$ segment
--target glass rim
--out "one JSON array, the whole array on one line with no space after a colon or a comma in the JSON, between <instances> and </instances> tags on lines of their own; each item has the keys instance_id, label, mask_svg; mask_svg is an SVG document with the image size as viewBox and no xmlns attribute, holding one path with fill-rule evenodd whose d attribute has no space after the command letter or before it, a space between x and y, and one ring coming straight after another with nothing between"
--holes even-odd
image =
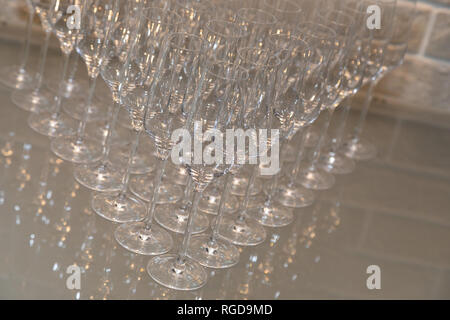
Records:
<instances>
[{"instance_id":1,"label":"glass rim","mask_svg":"<svg viewBox=\"0 0 450 320\"><path fill-rule=\"evenodd\" d=\"M211 19L206 23L205 28L212 33L219 35L225 38L230 38L234 39L243 38L249 35L249 32L248 32L238 24L235 24L237 23L222 19ZM221 22L232 25L234 27L235 25L238 29L239 27L239 32L240 33L235 36L231 35L225 35L224 33L216 31L211 29L211 23L213 23L214 22Z\"/></svg>"},{"instance_id":2,"label":"glass rim","mask_svg":"<svg viewBox=\"0 0 450 320\"><path fill-rule=\"evenodd\" d=\"M243 67L236 63L234 63L224 60L218 60L214 59L210 61L210 63L207 72L208 73L213 75L224 80L234 81L238 82L239 81L244 81L249 79L249 74L247 69ZM234 68L235 68L235 70L234 74L230 77L226 77L216 74L218 73L212 72L212 67L215 65L228 65ZM239 79L238 74L244 74L247 76L244 78L240 78ZM242 72L242 73L238 71L239 70L243 71Z\"/></svg>"},{"instance_id":3,"label":"glass rim","mask_svg":"<svg viewBox=\"0 0 450 320\"><path fill-rule=\"evenodd\" d=\"M185 32L175 32L170 34L167 40L169 45L174 48L188 52L198 52L198 53L202 52L203 48L204 48L205 40L202 38L194 34ZM186 38L194 38L199 41L200 47L198 50L194 49L186 48L182 47L173 41L174 37L182 36Z\"/></svg>"},{"instance_id":4,"label":"glass rim","mask_svg":"<svg viewBox=\"0 0 450 320\"><path fill-rule=\"evenodd\" d=\"M277 20L278 21L276 17L272 14L266 11L261 9L251 8L242 8L238 10L236 14L236 17L239 17L244 21L250 22L254 24L263 25L271 25L276 24ZM247 11L251 11L252 10L255 12L263 13L266 17L270 17L272 21L270 22L262 22L251 20L246 19L242 19L241 15L239 15L243 12Z\"/></svg>"},{"instance_id":5,"label":"glass rim","mask_svg":"<svg viewBox=\"0 0 450 320\"><path fill-rule=\"evenodd\" d=\"M301 23L296 26L295 31L299 32L300 33L305 33L305 31L300 31L300 26L311 26L318 27L324 30L330 34L330 36L325 38L326 37L318 37L313 34L315 33L307 32L311 37L318 39L328 40L333 41L337 36L336 32L331 28L321 23L311 22L304 22L306 23Z\"/></svg>"},{"instance_id":6,"label":"glass rim","mask_svg":"<svg viewBox=\"0 0 450 320\"><path fill-rule=\"evenodd\" d=\"M277 55L272 53L271 50L257 47L243 47L238 49L238 57L247 62L251 65L261 67L276 67L280 65L281 65L281 60ZM262 63L248 62L248 59L247 59L241 54L245 51L249 51L252 50L257 50L261 51L268 52L268 58L266 63ZM275 59L276 63L268 63L269 60L272 60L272 58Z\"/></svg>"},{"instance_id":7,"label":"glass rim","mask_svg":"<svg viewBox=\"0 0 450 320\"><path fill-rule=\"evenodd\" d=\"M154 22L160 22L161 24L170 25L178 25L182 23L182 19L180 15L174 11L170 10L165 10L159 7L148 6L142 9L141 16L146 20ZM146 15L146 12L151 9L152 10L158 10L164 13L162 14L163 19L152 19ZM175 22L169 21L164 21L164 19L167 15L171 15L177 19Z\"/></svg>"},{"instance_id":8,"label":"glass rim","mask_svg":"<svg viewBox=\"0 0 450 320\"><path fill-rule=\"evenodd\" d=\"M287 2L293 5L293 7L299 8L297 10L279 9L281 8L272 7L269 3L268 4L269 0L263 0L263 4L265 4L271 8L278 12L284 13L295 14L303 12L302 8L293 1L291 0L281 0Z\"/></svg>"}]
</instances>

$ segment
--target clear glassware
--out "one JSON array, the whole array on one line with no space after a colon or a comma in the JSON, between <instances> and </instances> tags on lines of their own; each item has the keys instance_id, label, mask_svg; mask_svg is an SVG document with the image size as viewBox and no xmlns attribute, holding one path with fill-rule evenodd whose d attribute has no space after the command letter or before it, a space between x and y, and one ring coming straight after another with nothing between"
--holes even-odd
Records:
<instances>
[{"instance_id":1,"label":"clear glassware","mask_svg":"<svg viewBox=\"0 0 450 320\"><path fill-rule=\"evenodd\" d=\"M26 3L28 7L28 17L26 26L24 47L20 64L11 66L2 67L0 70L0 84L13 89L24 89L28 87L32 84L33 77L26 71L26 67L28 62L30 46L30 41L32 29L32 25L35 14L34 8L31 2L31 0L27 0Z\"/></svg>"},{"instance_id":2,"label":"clear glassware","mask_svg":"<svg viewBox=\"0 0 450 320\"><path fill-rule=\"evenodd\" d=\"M196 159L195 147L183 151L184 160L183 164L187 167L193 183L193 202L182 244L177 254L170 254L157 257L150 260L147 266L147 271L155 281L167 287L182 290L196 290L207 282L207 275L201 264L190 257L191 249L190 244L198 211L198 205L204 190L218 175L223 175L232 165L225 164L223 149L216 143L216 157L212 158ZM224 129L230 129L240 122L235 120L240 111L229 107L231 101L235 101L236 91L240 84L239 79L248 72L226 61L209 61L205 64L209 67L203 79L199 85L199 91L192 103L188 117L184 128L194 137L194 144L200 144L207 148L213 139L223 139ZM238 253L237 248L218 240L215 244L225 244L222 249L233 247L234 253ZM221 259L218 253L212 253L215 259ZM201 242L199 250L205 248ZM220 255L228 253L221 250ZM209 248L209 241L204 244ZM221 156L221 161L216 158ZM198 129L202 134L198 134Z\"/></svg>"},{"instance_id":3,"label":"clear glassware","mask_svg":"<svg viewBox=\"0 0 450 320\"><path fill-rule=\"evenodd\" d=\"M136 63L127 63L127 59L129 43L132 36L136 36L137 32L135 22L130 20L128 15L132 8L125 6L126 11L119 12L118 21L115 22L111 34L111 40L105 44L107 52L107 59L101 66L100 74L108 86L110 90L114 104L113 104L106 131L106 135L103 146L103 153L100 161L92 164L78 165L74 170L74 177L81 184L90 189L97 191L115 192L124 189L123 182L124 173L122 167L128 167L129 158L129 154L123 155L127 163L118 163L110 160L110 155L112 151L113 137L114 130L123 99L134 90L137 84L140 80L140 70ZM147 98L145 96L137 98L133 101L127 101L130 103L139 103L139 99ZM127 151L132 150L134 146L130 146Z\"/></svg>"},{"instance_id":4,"label":"clear glassware","mask_svg":"<svg viewBox=\"0 0 450 320\"><path fill-rule=\"evenodd\" d=\"M45 36L44 42L41 47L41 55L37 73L34 76L35 80L31 89L17 90L14 91L11 97L12 100L15 105L24 110L38 113L49 108L53 96L42 88L43 80L49 42L52 31L52 26L55 23L51 0L30 0L34 11L38 13Z\"/></svg>"},{"instance_id":5,"label":"clear glassware","mask_svg":"<svg viewBox=\"0 0 450 320\"><path fill-rule=\"evenodd\" d=\"M374 145L367 141L361 140L361 133L366 119L373 95L374 88L383 75L385 68L383 67L388 44L393 36L395 27L394 22L397 0L378 0L374 2L363 0L359 4L362 8L367 10L368 6L376 4L381 8L381 20L384 24L382 28L373 30L373 38L371 52L367 65L365 77L369 84L368 90L366 96L361 112L359 120L354 128L350 138L346 139L343 145L343 151L346 156L355 160L367 160L376 156L376 149ZM405 46L401 49L404 50Z\"/></svg>"},{"instance_id":6,"label":"clear glassware","mask_svg":"<svg viewBox=\"0 0 450 320\"><path fill-rule=\"evenodd\" d=\"M307 129L318 117L322 109L322 103L326 92L325 85L325 81L328 75L328 66L335 49L335 44L336 34L331 28L319 23L304 23L297 27L296 33L299 38L307 42L311 50L310 62L305 74L300 92L301 102L297 107L297 111L295 114L295 129L300 137L296 140L299 144L297 147L297 155L292 170L287 174L280 178L275 190L273 190L275 199L284 206L295 208L307 207L313 203L315 196L313 192L302 185L298 179L301 169L301 164L305 154L307 134Z\"/></svg>"},{"instance_id":7,"label":"clear glassware","mask_svg":"<svg viewBox=\"0 0 450 320\"><path fill-rule=\"evenodd\" d=\"M334 112L344 98L347 91L345 85L350 83L345 81L346 69L348 59L349 49L354 40L355 30L357 24L355 19L344 11L338 10L328 10L318 15L320 22L334 30L336 34L335 47L330 63L326 81L326 95L323 100L322 107L325 111L323 124L319 130L319 139L312 152L311 160L306 167L300 174L298 178L304 187L315 190L325 190L331 188L335 182L335 176L317 166L322 148L326 140L327 134ZM358 26L362 26L360 20Z\"/></svg>"},{"instance_id":8,"label":"clear glassware","mask_svg":"<svg viewBox=\"0 0 450 320\"><path fill-rule=\"evenodd\" d=\"M81 37L76 46L77 51L85 62L87 69L89 80L89 89L87 95L85 108L83 117L79 124L75 135L67 137L56 137L51 143L51 149L56 155L64 160L79 164L96 162L102 158L102 146L98 141L85 135L86 124L89 116L89 109L93 100L98 76L100 72L100 68L107 56L106 44L110 39L114 24L118 11L118 0L94 0L87 5L84 11L81 23Z\"/></svg>"},{"instance_id":9,"label":"clear glassware","mask_svg":"<svg viewBox=\"0 0 450 320\"><path fill-rule=\"evenodd\" d=\"M342 93L343 98L340 117L337 120L337 127L333 133L328 146L322 151L318 160L318 165L324 170L333 174L349 174L355 169L355 163L352 159L345 156L341 151L343 136L348 115L350 109L351 97L357 93L363 84L364 80L364 76L368 58L371 51L372 31L364 25L368 18L368 14L352 0L347 2L347 5L341 9L355 18L356 25L354 38L350 44L347 55L346 68L343 79L343 86L344 90Z\"/></svg>"},{"instance_id":10,"label":"clear glassware","mask_svg":"<svg viewBox=\"0 0 450 320\"><path fill-rule=\"evenodd\" d=\"M175 143L171 138L173 131L184 126L187 120L184 115L189 109L203 71L202 67L202 54L205 45L203 40L199 37L188 33L173 33L168 36L166 46L159 56L153 82L150 89L144 124L146 132L154 139L157 151L157 155L161 162L157 167L153 184L153 193L148 208L147 215L143 222L129 223L123 224L116 229L115 237L119 244L133 252L145 255L155 255L168 252L172 246L172 239L169 233L154 223L154 216L164 171L172 149Z\"/></svg>"},{"instance_id":11,"label":"clear glassware","mask_svg":"<svg viewBox=\"0 0 450 320\"><path fill-rule=\"evenodd\" d=\"M79 5L78 1L74 0L63 0L59 1L55 1L52 6L53 15L55 23L52 28L59 42L60 48L63 54L64 63L61 78L61 82L65 81L67 74L69 61L69 57L73 50L78 37L79 31L77 28L69 28L72 15L68 13L68 7L75 5ZM54 104L51 111L47 112L43 112L36 114L31 114L28 120L28 125L35 131L43 135L53 137L74 135L74 131L75 124L73 120L61 112L61 107L63 96L62 87L55 99Z\"/></svg>"},{"instance_id":12,"label":"clear glassware","mask_svg":"<svg viewBox=\"0 0 450 320\"><path fill-rule=\"evenodd\" d=\"M273 114L276 120L272 120L271 127L279 130L280 148L282 150L287 141L295 135L298 126L295 126L295 112L303 112L299 105L301 102L300 95L305 77L305 74L308 69L312 52L308 44L295 36L295 31L285 25L280 25L275 33L269 35L269 41L272 51L280 56L281 60L279 75L277 80L279 89L276 92L274 101ZM277 172L273 172L267 184L266 195L263 204L257 207L248 209L248 215L263 225L271 227L282 227L290 224L294 219L294 215L292 209L284 206L275 201L274 196L277 189L278 179L281 174L281 170ZM279 165L281 169L283 162L282 157L279 156Z\"/></svg>"},{"instance_id":13,"label":"clear glassware","mask_svg":"<svg viewBox=\"0 0 450 320\"><path fill-rule=\"evenodd\" d=\"M267 49L261 49L259 47L252 47L242 48L238 50L239 62L243 68L249 70L249 78L253 82L245 93L245 103L246 107L243 111L248 122L245 126L261 128L278 129L282 132L284 128L281 124L285 114L282 106L276 106L274 100L279 89L277 80L279 80L281 61L277 53L273 53ZM221 216L221 223L218 228L220 237L234 244L239 245L251 246L256 245L264 241L266 237L266 233L264 228L257 221L250 217L248 210L248 206L251 188L254 184L260 166L253 165L250 176L245 197L240 209L234 216ZM273 148L272 142L270 137L266 149ZM293 108L289 103L284 107ZM254 156L249 154L249 161ZM276 111L277 107L280 107L278 114ZM291 122L286 117L287 123ZM263 150L259 150L260 156Z\"/></svg>"}]
</instances>

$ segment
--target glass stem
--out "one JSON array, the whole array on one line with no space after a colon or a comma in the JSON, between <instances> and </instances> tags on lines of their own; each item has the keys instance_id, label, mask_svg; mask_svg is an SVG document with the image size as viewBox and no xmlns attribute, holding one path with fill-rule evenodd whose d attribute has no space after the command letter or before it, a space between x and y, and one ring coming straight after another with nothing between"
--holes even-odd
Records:
<instances>
[{"instance_id":1,"label":"glass stem","mask_svg":"<svg viewBox=\"0 0 450 320\"><path fill-rule=\"evenodd\" d=\"M253 165L251 171L246 191L242 205L242 210L239 210L239 213L237 217L237 220L242 221L240 222L245 221L246 216L246 212L248 208L248 204L250 199L251 190L254 184L259 168L257 165Z\"/></svg>"},{"instance_id":2,"label":"glass stem","mask_svg":"<svg viewBox=\"0 0 450 320\"><path fill-rule=\"evenodd\" d=\"M195 218L197 214L199 201L202 197L202 191L196 190L194 192L194 196L193 203L189 216L187 226L185 231L183 240L179 253L178 260L183 261L185 260L187 253L194 225Z\"/></svg>"},{"instance_id":3,"label":"glass stem","mask_svg":"<svg viewBox=\"0 0 450 320\"><path fill-rule=\"evenodd\" d=\"M53 118L57 118L59 116L61 108L62 98L64 94L64 90L62 85L59 86L58 94L55 99L55 108L54 112L52 116ZM64 58L63 66L63 70L60 84L64 83L68 69L69 58L69 54L63 54L63 60Z\"/></svg>"},{"instance_id":4,"label":"glass stem","mask_svg":"<svg viewBox=\"0 0 450 320\"><path fill-rule=\"evenodd\" d=\"M300 144L298 147L298 151L291 175L290 176L289 186L295 185L294 184L296 180L297 180L301 165L306 149L306 143L308 135L308 129L305 127L301 127L303 128L300 128L298 133L300 136Z\"/></svg>"},{"instance_id":5,"label":"glass stem","mask_svg":"<svg viewBox=\"0 0 450 320\"><path fill-rule=\"evenodd\" d=\"M120 105L116 102L114 102L113 107L112 114L110 118L110 121L107 128L107 133L104 144L103 155L103 159L102 161L105 166L111 150L113 133L117 122L118 116L120 109Z\"/></svg>"},{"instance_id":6,"label":"glass stem","mask_svg":"<svg viewBox=\"0 0 450 320\"><path fill-rule=\"evenodd\" d=\"M181 203L182 208L186 209L187 207L191 205L191 202L193 190L192 185L193 181L190 175L188 175L187 179L187 183L185 188L184 195L183 199Z\"/></svg>"},{"instance_id":7,"label":"glass stem","mask_svg":"<svg viewBox=\"0 0 450 320\"><path fill-rule=\"evenodd\" d=\"M160 188L165 169L166 166L169 158L168 154L167 156L162 159L162 163L161 164L158 168L156 172L153 184L154 185L152 197L151 201L148 206L147 216L145 219L145 229L150 230L153 219L155 210L159 195L159 188Z\"/></svg>"},{"instance_id":8,"label":"glass stem","mask_svg":"<svg viewBox=\"0 0 450 320\"><path fill-rule=\"evenodd\" d=\"M330 152L334 154L338 152L340 147L341 147L344 136L345 130L347 123L348 118L351 105L352 98L346 98L343 102L342 107L342 111L340 117L338 121L338 126L335 132L334 136L331 141Z\"/></svg>"},{"instance_id":9,"label":"glass stem","mask_svg":"<svg viewBox=\"0 0 450 320\"><path fill-rule=\"evenodd\" d=\"M42 86L44 72L45 70L46 61L48 50L49 42L51 34L50 32L46 32L45 34L45 38L44 43L41 50L41 56L39 65L38 72L36 75L36 85L35 90L36 92L40 90Z\"/></svg>"},{"instance_id":10,"label":"glass stem","mask_svg":"<svg viewBox=\"0 0 450 320\"><path fill-rule=\"evenodd\" d=\"M86 105L84 111L82 120L80 122L77 132L77 139L80 143L84 137L85 130L87 121L89 114L89 110L91 107L93 101L96 85L97 76L92 78L90 76L89 81L89 90Z\"/></svg>"},{"instance_id":11,"label":"glass stem","mask_svg":"<svg viewBox=\"0 0 450 320\"><path fill-rule=\"evenodd\" d=\"M382 77L380 77L375 80L370 81L369 87L366 96L363 107L360 114L360 117L354 129L352 134L351 139L354 142L358 142L365 123L365 120L367 116L373 97L373 92L378 82L378 80Z\"/></svg>"},{"instance_id":12,"label":"glass stem","mask_svg":"<svg viewBox=\"0 0 450 320\"><path fill-rule=\"evenodd\" d=\"M276 188L277 190L279 178L281 174L283 163L283 158L280 153L279 165L280 169L280 171L279 172L275 174L269 183L270 185L270 189L268 190L266 200L264 205L267 207L271 206L272 201ZM280 150L283 150L284 144L285 146L285 141L281 141L280 144Z\"/></svg>"},{"instance_id":13,"label":"glass stem","mask_svg":"<svg viewBox=\"0 0 450 320\"><path fill-rule=\"evenodd\" d=\"M227 200L229 192L229 187L230 175L231 174L227 173L224 178L224 182L223 191L220 199L217 217L213 226L212 227L212 232L211 241L215 241L218 237L219 233L219 227L223 218L225 211L225 204Z\"/></svg>"},{"instance_id":14,"label":"glass stem","mask_svg":"<svg viewBox=\"0 0 450 320\"><path fill-rule=\"evenodd\" d=\"M30 42L32 29L32 25L35 13L35 9L30 9L28 18L26 26L26 35L22 60L20 66L20 70L24 71L28 61L30 48Z\"/></svg>"},{"instance_id":15,"label":"glass stem","mask_svg":"<svg viewBox=\"0 0 450 320\"><path fill-rule=\"evenodd\" d=\"M320 155L320 153L324 144L326 140L328 130L330 126L333 115L336 108L333 106L327 108L326 117L322 127L320 131L320 136L317 144L313 151L311 161L309 166L310 170L314 170Z\"/></svg>"},{"instance_id":16,"label":"glass stem","mask_svg":"<svg viewBox=\"0 0 450 320\"><path fill-rule=\"evenodd\" d=\"M70 74L67 81L71 83L74 82L75 76L77 71L79 58L77 54L74 54L73 57L73 62L72 67L70 73Z\"/></svg>"},{"instance_id":17,"label":"glass stem","mask_svg":"<svg viewBox=\"0 0 450 320\"><path fill-rule=\"evenodd\" d=\"M134 139L131 146L128 160L125 173L123 177L121 195L123 196L126 194L128 187L133 161L137 152L137 150L139 143L140 138L142 131L143 130L138 130L140 131L134 131L135 135Z\"/></svg>"}]
</instances>

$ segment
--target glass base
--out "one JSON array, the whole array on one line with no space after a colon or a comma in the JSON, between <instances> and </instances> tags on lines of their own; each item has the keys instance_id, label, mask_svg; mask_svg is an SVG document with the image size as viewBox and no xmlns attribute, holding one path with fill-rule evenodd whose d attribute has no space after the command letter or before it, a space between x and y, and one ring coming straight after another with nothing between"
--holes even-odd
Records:
<instances>
[{"instance_id":1,"label":"glass base","mask_svg":"<svg viewBox=\"0 0 450 320\"><path fill-rule=\"evenodd\" d=\"M122 187L122 180L124 173L122 167L116 166L111 163L102 161L98 163L85 165L79 165L74 168L74 176L77 182L89 189L97 191L108 192L120 191Z\"/></svg>"},{"instance_id":2,"label":"glass base","mask_svg":"<svg viewBox=\"0 0 450 320\"><path fill-rule=\"evenodd\" d=\"M150 155L151 154L140 152L139 153L139 149L137 153L134 157L131 166L131 173L139 175L142 174L146 174L150 173L154 171L155 158ZM116 148L110 152L110 161L118 165L122 165L123 166L127 165L131 146L128 144Z\"/></svg>"},{"instance_id":3,"label":"glass base","mask_svg":"<svg viewBox=\"0 0 450 320\"><path fill-rule=\"evenodd\" d=\"M176 233L184 234L185 233L189 216L190 207L183 208L181 203L177 203L175 204L166 204L158 205L155 209L155 214L154 218L160 225L166 229ZM209 219L205 215L201 214L197 214L194 221L194 224L192 233L194 234L201 233L207 230L209 226Z\"/></svg>"},{"instance_id":4,"label":"glass base","mask_svg":"<svg viewBox=\"0 0 450 320\"><path fill-rule=\"evenodd\" d=\"M315 147L318 143L320 138L318 133L316 131L308 130L307 134L306 132L305 145L306 147L311 148Z\"/></svg>"},{"instance_id":5,"label":"glass base","mask_svg":"<svg viewBox=\"0 0 450 320\"><path fill-rule=\"evenodd\" d=\"M288 225L293 222L294 216L292 210L279 204L273 202L269 204L265 204L261 207L257 208L249 209L247 211L248 216L257 221L264 226L271 227L283 227Z\"/></svg>"},{"instance_id":6,"label":"glass base","mask_svg":"<svg viewBox=\"0 0 450 320\"><path fill-rule=\"evenodd\" d=\"M86 109L86 98L75 98L66 101L63 105L63 109L65 113L66 113L73 118L79 121L83 120ZM107 118L107 106L101 102L97 99L94 99L92 104L88 108L88 112L86 120L87 122L98 121Z\"/></svg>"},{"instance_id":7,"label":"glass base","mask_svg":"<svg viewBox=\"0 0 450 320\"><path fill-rule=\"evenodd\" d=\"M29 112L38 113L46 111L50 111L50 106L52 102L52 97L49 93L42 90L37 91L33 89L29 89L25 90L18 90L13 92L11 98L13 103L18 107L24 110Z\"/></svg>"},{"instance_id":8,"label":"glass base","mask_svg":"<svg viewBox=\"0 0 450 320\"><path fill-rule=\"evenodd\" d=\"M214 215L218 214L219 207L222 191L218 195L216 192L208 193L208 188L203 194L203 198L199 201L198 210L204 213ZM228 194L226 201L224 204L224 209L225 213L231 214L236 212L239 208L239 203L238 199L234 196L230 194Z\"/></svg>"},{"instance_id":9,"label":"glass base","mask_svg":"<svg viewBox=\"0 0 450 320\"><path fill-rule=\"evenodd\" d=\"M0 84L1 84L9 88L16 89L23 89L31 87L32 81L33 78L23 69L18 66L7 66L0 69Z\"/></svg>"},{"instance_id":10,"label":"glass base","mask_svg":"<svg viewBox=\"0 0 450 320\"><path fill-rule=\"evenodd\" d=\"M123 223L141 221L145 218L146 212L146 207L144 203L136 198L127 194L123 195L117 193L113 194L109 193L95 193L92 198L91 203L92 209L101 217L110 221L118 223Z\"/></svg>"},{"instance_id":11,"label":"glass base","mask_svg":"<svg viewBox=\"0 0 450 320\"><path fill-rule=\"evenodd\" d=\"M349 174L353 172L355 168L355 162L351 159L342 154L333 152L330 152L320 157L319 164L320 168L332 174Z\"/></svg>"},{"instance_id":12,"label":"glass base","mask_svg":"<svg viewBox=\"0 0 450 320\"><path fill-rule=\"evenodd\" d=\"M298 180L304 187L309 189L316 190L327 190L331 188L335 183L335 176L323 170L316 168L310 168L301 172L300 172Z\"/></svg>"},{"instance_id":13,"label":"glass base","mask_svg":"<svg viewBox=\"0 0 450 320\"><path fill-rule=\"evenodd\" d=\"M234 244L244 246L254 246L259 244L263 242L266 238L266 232L263 226L258 223L257 221L247 217L243 220L238 219L235 215L226 216L226 215L222 217L221 223L219 227L219 236L224 239Z\"/></svg>"},{"instance_id":14,"label":"glass base","mask_svg":"<svg viewBox=\"0 0 450 320\"><path fill-rule=\"evenodd\" d=\"M96 141L92 139L87 138L79 139L75 136L71 137L59 137L54 139L51 143L51 149L53 153L62 159L71 162L75 163L82 164L92 163L100 160L102 156L103 147Z\"/></svg>"},{"instance_id":15,"label":"glass base","mask_svg":"<svg viewBox=\"0 0 450 320\"><path fill-rule=\"evenodd\" d=\"M153 280L154 280L161 285L173 289L186 291L199 289L205 285L207 281L207 274L203 267L198 263L188 258L184 258L180 263L179 256L175 254L169 254L167 255L155 257L150 260L147 266L147 271Z\"/></svg>"},{"instance_id":16,"label":"glass base","mask_svg":"<svg viewBox=\"0 0 450 320\"><path fill-rule=\"evenodd\" d=\"M284 206L292 208L300 208L307 207L313 204L315 197L314 193L311 190L307 189L297 182L291 183L290 178L286 177L282 177L279 181L277 186L274 192L273 198L279 203Z\"/></svg>"},{"instance_id":17,"label":"glass base","mask_svg":"<svg viewBox=\"0 0 450 320\"><path fill-rule=\"evenodd\" d=\"M212 239L212 235L197 235L192 237L189 245L188 256L202 265L206 267L219 269L224 268L229 268L237 264L239 261L240 254L238 248L234 245L226 241L219 239Z\"/></svg>"},{"instance_id":18,"label":"glass base","mask_svg":"<svg viewBox=\"0 0 450 320\"><path fill-rule=\"evenodd\" d=\"M52 113L47 112L36 114L31 114L28 119L28 123L29 127L38 133L42 135L52 137L71 136L75 134L75 122L70 118L64 114L60 114L56 117L52 117Z\"/></svg>"},{"instance_id":19,"label":"glass base","mask_svg":"<svg viewBox=\"0 0 450 320\"><path fill-rule=\"evenodd\" d=\"M235 176L232 181L231 186L230 192L232 195L239 196L245 196L248 184L248 179L247 177L243 177ZM261 183L257 183L257 179L252 187L251 186L250 192L250 196L254 196L260 193L262 189Z\"/></svg>"},{"instance_id":20,"label":"glass base","mask_svg":"<svg viewBox=\"0 0 450 320\"><path fill-rule=\"evenodd\" d=\"M369 142L359 139L353 139L344 143L343 150L344 154L348 157L355 160L369 160L375 158L377 153L377 150L375 146Z\"/></svg>"},{"instance_id":21,"label":"glass base","mask_svg":"<svg viewBox=\"0 0 450 320\"><path fill-rule=\"evenodd\" d=\"M153 195L153 183L154 177L150 175L146 175L144 176L136 176L130 179L129 187L131 192L143 200L149 202ZM183 196L183 190L179 186L167 183L162 182L159 189L158 198L157 204L161 204L174 203L178 202Z\"/></svg>"},{"instance_id":22,"label":"glass base","mask_svg":"<svg viewBox=\"0 0 450 320\"><path fill-rule=\"evenodd\" d=\"M116 240L121 246L130 251L138 254L147 255L158 255L166 253L172 248L173 242L172 238L168 232L155 224L152 224L150 229L145 228L146 223L142 222L123 223L116 229L114 234Z\"/></svg>"},{"instance_id":23,"label":"glass base","mask_svg":"<svg viewBox=\"0 0 450 320\"><path fill-rule=\"evenodd\" d=\"M93 122L88 124L86 128L85 135L91 138L96 140L100 143L104 145L108 132L108 128L106 124L106 121L99 121L97 122ZM112 143L116 145L117 144L121 142L124 144L127 142L121 141L120 142L117 132L113 130L112 137Z\"/></svg>"},{"instance_id":24,"label":"glass base","mask_svg":"<svg viewBox=\"0 0 450 320\"><path fill-rule=\"evenodd\" d=\"M88 92L88 81L70 80L66 80L61 85L60 79L58 79L49 75L49 79L46 81L46 85L49 90L58 95L61 87L62 91L63 98L77 97L76 96L82 93Z\"/></svg>"}]
</instances>

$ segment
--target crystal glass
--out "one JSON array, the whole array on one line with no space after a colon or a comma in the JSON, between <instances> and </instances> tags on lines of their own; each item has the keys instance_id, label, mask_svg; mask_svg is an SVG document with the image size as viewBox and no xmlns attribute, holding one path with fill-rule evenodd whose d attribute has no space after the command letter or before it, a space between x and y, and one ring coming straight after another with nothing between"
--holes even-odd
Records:
<instances>
[{"instance_id":1,"label":"crystal glass","mask_svg":"<svg viewBox=\"0 0 450 320\"><path fill-rule=\"evenodd\" d=\"M373 95L373 90L385 71L384 64L388 44L393 36L395 27L394 22L397 0L380 0L374 1L362 0L359 4L362 8L367 10L368 6L376 4L381 8L381 19L383 26L379 29L374 29L370 56L367 62L367 66L365 76L366 80L369 81L369 86L359 119L350 137L344 143L343 148L343 152L349 157L356 160L368 160L376 156L376 147L371 143L362 141L360 137ZM414 16L412 11L410 17Z\"/></svg>"},{"instance_id":2,"label":"crystal glass","mask_svg":"<svg viewBox=\"0 0 450 320\"><path fill-rule=\"evenodd\" d=\"M53 96L42 88L43 80L49 42L52 31L52 27L56 21L54 18L54 12L52 9L52 0L31 0L32 8L38 13L45 36L44 42L41 47L41 56L37 72L35 75L35 80L31 89L17 90L13 92L11 99L16 106L27 111L39 113L49 108Z\"/></svg>"},{"instance_id":3,"label":"crystal glass","mask_svg":"<svg viewBox=\"0 0 450 320\"><path fill-rule=\"evenodd\" d=\"M26 27L26 33L23 51L21 61L19 65L7 66L0 68L0 83L5 86L9 88L16 89L22 89L26 88L30 86L32 82L32 76L26 71L26 67L28 62L30 45L30 41L32 29L33 20L35 15L35 9L33 5L31 0L27 0L26 2L28 9L28 17Z\"/></svg>"},{"instance_id":4,"label":"crystal glass","mask_svg":"<svg viewBox=\"0 0 450 320\"><path fill-rule=\"evenodd\" d=\"M298 178L304 187L315 190L325 190L330 188L334 185L335 179L333 175L322 169L317 165L320 156L320 152L326 140L328 130L335 110L340 104L345 97L347 89L345 85L350 83L345 81L348 52L351 45L354 41L355 30L356 26L360 27L361 23L357 24L355 19L350 15L344 11L338 10L327 10L327 12L319 13L318 17L320 22L334 30L336 34L334 50L328 68L328 72L326 82L326 95L323 100L322 107L326 110L323 123L319 130L319 139L312 152L311 160L306 169L301 172Z\"/></svg>"},{"instance_id":5,"label":"crystal glass","mask_svg":"<svg viewBox=\"0 0 450 320\"><path fill-rule=\"evenodd\" d=\"M188 131L194 139L194 145L199 144L206 148L207 152L203 152L204 159L197 159L195 147L191 147L187 150L182 150L183 156L183 162L188 171L193 183L193 202L182 244L177 254L171 254L153 258L147 266L147 271L155 281L167 287L182 290L194 290L204 285L207 279L206 273L200 263L190 257L191 249L206 250L210 247L210 242L199 243L200 247L190 247L191 240L197 217L199 202L206 187L219 175L225 173L230 166L225 163L223 148L219 143L215 143L214 158L208 158L208 152L212 152L210 141L223 141L223 135L226 129L230 129L240 122L236 121L241 113L239 108L230 108L230 103L236 100L236 92L240 84L241 77L247 74L246 70L225 61L212 61L206 62L208 69L198 88L198 93L192 104L184 129ZM237 249L226 242L216 241L214 245L221 245L223 249L234 248L233 254L238 253ZM211 254L211 259L221 259L226 252L222 250ZM242 102L237 104L243 106Z\"/></svg>"},{"instance_id":6,"label":"crystal glass","mask_svg":"<svg viewBox=\"0 0 450 320\"><path fill-rule=\"evenodd\" d=\"M153 184L153 193L148 206L147 215L143 222L129 223L123 224L116 229L115 237L119 244L133 252L146 255L155 255L167 252L172 246L172 239L169 233L156 225L153 221L162 179L172 148L175 143L171 138L173 131L183 126L186 121L185 115L188 111L203 71L201 58L205 45L202 39L194 35L186 33L174 33L168 36L166 46L158 58L156 71L149 95L144 124L146 132L154 139L160 163L157 167Z\"/></svg>"},{"instance_id":7,"label":"crystal glass","mask_svg":"<svg viewBox=\"0 0 450 320\"><path fill-rule=\"evenodd\" d=\"M88 3L85 9L81 23L81 37L76 46L77 51L85 62L87 69L89 80L89 85L83 117L74 136L64 137L57 137L51 143L51 150L59 157L67 161L80 164L83 163L91 163L100 160L102 156L102 146L96 140L85 135L86 124L88 119L90 107L93 100L98 76L100 72L100 68L107 56L106 45L110 38L118 11L118 0L95 0Z\"/></svg>"},{"instance_id":8,"label":"crystal glass","mask_svg":"<svg viewBox=\"0 0 450 320\"><path fill-rule=\"evenodd\" d=\"M69 57L73 50L79 34L79 30L71 26L70 22L73 16L68 13L68 7L75 5L80 5L80 9L84 9L78 0L62 0L53 2L52 9L55 23L52 28L59 42L60 48L63 54L64 63L61 78L61 82L65 81L68 71ZM75 134L75 124L73 120L61 112L61 108L63 97L63 92L61 87L55 99L54 104L51 111L35 114L31 114L28 120L28 125L35 131L43 135L52 137L69 136Z\"/></svg>"},{"instance_id":9,"label":"crystal glass","mask_svg":"<svg viewBox=\"0 0 450 320\"><path fill-rule=\"evenodd\" d=\"M280 179L274 191L273 189L275 199L284 206L296 208L306 207L312 204L315 198L315 194L300 183L298 178L300 174L301 170L300 166L305 155L307 136L307 128L316 120L320 113L323 101L326 94L325 81L328 75L328 67L335 50L335 44L336 34L331 28L319 23L305 23L298 26L296 32L297 36L301 39L307 42L311 50L311 56L305 74L300 92L301 102L297 107L297 111L295 114L295 129L300 137L296 140L299 144L297 148L297 155L292 169Z\"/></svg>"}]
</instances>

